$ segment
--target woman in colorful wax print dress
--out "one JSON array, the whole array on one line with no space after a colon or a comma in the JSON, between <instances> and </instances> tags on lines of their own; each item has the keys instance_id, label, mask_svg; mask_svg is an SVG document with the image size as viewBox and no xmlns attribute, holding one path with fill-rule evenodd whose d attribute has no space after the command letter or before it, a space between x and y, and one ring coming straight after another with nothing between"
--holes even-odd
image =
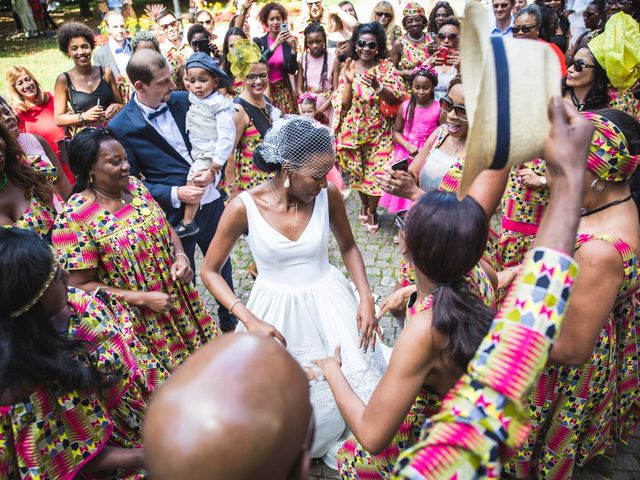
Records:
<instances>
[{"instance_id":1,"label":"woman in colorful wax print dress","mask_svg":"<svg viewBox=\"0 0 640 480\"><path fill-rule=\"evenodd\" d=\"M61 267L58 257L50 246L33 232L17 228L0 229L0 341L3 353L0 363L0 471L4 478L29 480L35 478L54 480L77 478L93 478L137 480L145 477L141 430L147 401L151 393L168 374L135 338L127 311L110 309L101 299L105 294L95 297L67 285L69 274Z\"/></svg>"},{"instance_id":2,"label":"woman in colorful wax print dress","mask_svg":"<svg viewBox=\"0 0 640 480\"><path fill-rule=\"evenodd\" d=\"M560 333L551 350L548 363L529 398L531 430L527 440L507 465L507 472L518 478L570 479L575 466L583 466L599 454L614 458L617 447L634 431L639 419L640 387L637 374L638 344L638 308L634 297L640 285L638 274L638 253L640 249L638 211L630 195L629 180L640 159L640 130L637 123L628 115L611 109L583 113L596 127L588 156L583 205L576 243L575 257L580 267L580 274Z\"/></svg>"},{"instance_id":3,"label":"woman in colorful wax print dress","mask_svg":"<svg viewBox=\"0 0 640 480\"><path fill-rule=\"evenodd\" d=\"M232 161L228 161L225 169L226 185L231 199L239 193L261 184L268 180L272 175L259 169L253 160L253 155L255 150L276 119L280 118L282 112L267 101L265 94L269 86L267 62L262 58L258 47L251 40L242 39L237 41L228 56L231 65L230 69L234 77L244 82L244 88L234 100L237 112L233 115L236 127L236 144Z\"/></svg>"},{"instance_id":4,"label":"woman in colorful wax print dress","mask_svg":"<svg viewBox=\"0 0 640 480\"><path fill-rule=\"evenodd\" d=\"M368 283L362 258L353 238L341 194L325 177L335 163L335 139L328 128L306 117L288 116L277 121L254 155L261 168L276 173L272 179L238 196L226 208L202 267L202 278L207 287L241 322L236 330L275 336L286 345L288 350L304 365L310 366L310 361L330 354L339 343L343 350L345 376L366 402L387 365L382 350L387 347L375 343L377 325L372 294ZM331 468L337 468L336 454L345 433L345 425L333 399L329 386L324 382L318 382L311 386L311 400L315 413L316 431L312 451L312 457L322 457ZM220 270L241 235L245 235L259 272L245 307L221 278ZM335 236L348 272L358 291L359 303L343 273L329 263L328 246L330 231Z\"/></svg>"},{"instance_id":5,"label":"woman in colorful wax print dress","mask_svg":"<svg viewBox=\"0 0 640 480\"><path fill-rule=\"evenodd\" d=\"M86 129L73 140L70 150L71 165L76 175L76 183L64 209L58 217L52 237L53 243L70 272L70 284L87 291L107 291L121 296L134 309L134 333L167 370L172 371L199 347L219 335L219 330L191 282L193 275L181 243L159 206L139 179L129 176L129 167L123 147L107 129Z\"/></svg>"},{"instance_id":6,"label":"woman in colorful wax print dress","mask_svg":"<svg viewBox=\"0 0 640 480\"><path fill-rule=\"evenodd\" d=\"M333 98L334 110L334 119L333 124L337 139L337 150L343 171L348 174L351 188L359 193L361 204L359 219L362 224L367 224L368 233L375 233L379 227L376 207L383 192L375 181L374 174L383 170L393 154L393 119L385 118L381 106L382 100L390 105L398 105L404 98L403 87L400 75L393 64L388 59L383 29L377 22L359 25L354 31L351 42L352 57L345 62L340 74L338 88Z\"/></svg>"},{"instance_id":7,"label":"woman in colorful wax print dress","mask_svg":"<svg viewBox=\"0 0 640 480\"><path fill-rule=\"evenodd\" d=\"M463 373L487 331L494 316L494 311L483 303L476 286L471 286L468 280L484 252L488 230L488 222L482 207L470 196L459 202L454 193L431 191L421 197L409 212L400 234L400 244L403 255L415 263L417 291L412 297L408 311L409 320L399 337L391 357L388 368L367 404L350 389L340 370L340 350L334 356L318 362L354 437L346 441L339 452L340 474L343 479L384 479L389 475L400 453L417 442L425 420L438 411L441 399ZM483 281L477 275L474 280Z\"/></svg>"},{"instance_id":8,"label":"woman in colorful wax print dress","mask_svg":"<svg viewBox=\"0 0 640 480\"><path fill-rule=\"evenodd\" d=\"M405 83L405 89L409 94L411 90L411 84L410 77L414 69L420 66L426 66L427 61L430 56L428 46L433 40L426 32L428 22L426 17L424 8L415 2L410 2L403 8L403 16L402 23L407 33L393 44L390 54L390 58L402 76Z\"/></svg>"},{"instance_id":9,"label":"woman in colorful wax print dress","mask_svg":"<svg viewBox=\"0 0 640 480\"><path fill-rule=\"evenodd\" d=\"M14 136L4 125L0 123L0 225L7 227L14 226L27 229L31 229L45 238L49 238L54 224L55 212L53 200L53 183L56 178L56 170L50 162L41 159L35 162L31 162L21 149Z\"/></svg>"}]
</instances>

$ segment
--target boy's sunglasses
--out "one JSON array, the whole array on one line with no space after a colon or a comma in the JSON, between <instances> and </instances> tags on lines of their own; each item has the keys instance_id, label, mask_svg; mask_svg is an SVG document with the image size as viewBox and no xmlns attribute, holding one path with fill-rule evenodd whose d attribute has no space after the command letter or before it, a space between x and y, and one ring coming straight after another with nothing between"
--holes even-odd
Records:
<instances>
[{"instance_id":1,"label":"boy's sunglasses","mask_svg":"<svg viewBox=\"0 0 640 480\"><path fill-rule=\"evenodd\" d=\"M586 61L581 59L577 59L577 60L572 57L568 57L566 61L567 66L568 68L572 66L576 72L581 72L586 68L594 68L595 66L596 65L591 65L586 63Z\"/></svg>"},{"instance_id":2,"label":"boy's sunglasses","mask_svg":"<svg viewBox=\"0 0 640 480\"><path fill-rule=\"evenodd\" d=\"M359 48L363 48L367 47L371 50L377 50L378 46L377 42L372 41L368 42L362 39L359 39L356 44Z\"/></svg>"},{"instance_id":3,"label":"boy's sunglasses","mask_svg":"<svg viewBox=\"0 0 640 480\"><path fill-rule=\"evenodd\" d=\"M440 99L440 109L446 113L450 113L453 110L458 119L465 121L467 120L466 107L461 104L455 104L448 95Z\"/></svg>"},{"instance_id":4,"label":"boy's sunglasses","mask_svg":"<svg viewBox=\"0 0 640 480\"><path fill-rule=\"evenodd\" d=\"M512 33L517 34L521 32L525 34L529 33L530 32L535 28L537 27L537 23L533 25L524 25L520 27L516 26L512 26Z\"/></svg>"}]
</instances>

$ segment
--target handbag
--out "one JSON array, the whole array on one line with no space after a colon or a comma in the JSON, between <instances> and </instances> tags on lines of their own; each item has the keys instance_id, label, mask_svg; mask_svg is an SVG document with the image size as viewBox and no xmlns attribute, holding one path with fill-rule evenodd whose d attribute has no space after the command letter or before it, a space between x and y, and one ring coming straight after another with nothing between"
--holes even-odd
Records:
<instances>
[{"instance_id":1,"label":"handbag","mask_svg":"<svg viewBox=\"0 0 640 480\"><path fill-rule=\"evenodd\" d=\"M380 105L382 116L387 119L395 119L402 105L403 101L401 101L394 105L392 105L380 98ZM381 62L380 66L380 71L382 75L383 79L388 71L388 60L386 60ZM408 97L406 94L404 99L405 101Z\"/></svg>"}]
</instances>

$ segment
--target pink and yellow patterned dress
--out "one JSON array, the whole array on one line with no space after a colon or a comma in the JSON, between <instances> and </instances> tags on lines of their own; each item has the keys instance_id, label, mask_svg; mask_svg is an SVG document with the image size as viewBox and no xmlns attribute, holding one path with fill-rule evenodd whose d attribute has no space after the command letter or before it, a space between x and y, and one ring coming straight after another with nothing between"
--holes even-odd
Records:
<instances>
[{"instance_id":1,"label":"pink and yellow patterned dress","mask_svg":"<svg viewBox=\"0 0 640 480\"><path fill-rule=\"evenodd\" d=\"M543 176L546 170L545 160L537 159L518 167L512 168L509 175L506 189L502 199L501 234L494 255L496 269L500 271L520 264L536 236L544 211L549 200L549 190L544 186L534 188L526 186L518 174L519 170L523 168L530 168L536 175Z\"/></svg>"},{"instance_id":2,"label":"pink and yellow patterned dress","mask_svg":"<svg viewBox=\"0 0 640 480\"><path fill-rule=\"evenodd\" d=\"M418 443L401 454L390 478L398 480L420 479L443 480L458 479L499 480L503 463L509 452L521 445L527 434L528 413L521 400L531 388L547 358L551 344L558 334L566 309L571 287L577 275L578 268L572 258L550 249L539 248L529 252L524 264L523 273L512 289L471 362L467 372L444 398L440 411L425 423Z\"/></svg>"},{"instance_id":3,"label":"pink and yellow patterned dress","mask_svg":"<svg viewBox=\"0 0 640 480\"><path fill-rule=\"evenodd\" d=\"M167 374L139 343L132 334L128 316L112 311L101 301L78 289L70 288L68 298L71 315L69 334L73 339L85 341L87 350L96 367L103 372L116 373L113 384L102 391L66 391L54 383L37 386L29 396L14 404L0 407L0 477L27 480L35 479L50 480L93 477L87 474L78 476L81 469L108 445L123 448L142 448L141 428L147 400L157 385ZM132 480L147 478L143 469L120 469L100 478ZM145 365L136 361L146 358Z\"/></svg>"},{"instance_id":4,"label":"pink and yellow patterned dress","mask_svg":"<svg viewBox=\"0 0 640 480\"><path fill-rule=\"evenodd\" d=\"M399 64L399 68L403 73L403 79L405 87L405 91L410 94L412 86L409 83L410 74L406 75L419 65L424 65L430 56L428 50L428 46L432 41L430 35L425 35L425 38L420 42L414 42L409 39L406 34L400 38L401 48L401 56Z\"/></svg>"},{"instance_id":5,"label":"pink and yellow patterned dress","mask_svg":"<svg viewBox=\"0 0 640 480\"><path fill-rule=\"evenodd\" d=\"M630 89L624 91L620 91L612 87L611 87L608 92L611 99L610 107L617 110L620 110L632 116L636 121L640 122L640 100L638 100Z\"/></svg>"},{"instance_id":6,"label":"pink and yellow patterned dress","mask_svg":"<svg viewBox=\"0 0 640 480\"><path fill-rule=\"evenodd\" d=\"M15 223L8 225L4 225L4 227L16 227L24 229L30 229L42 237L47 238L52 230L54 224L55 212L53 205L32 195L26 209L19 219ZM49 160L40 156L25 156L22 161L32 167L36 172L43 174L52 185L57 179L57 170Z\"/></svg>"},{"instance_id":7,"label":"pink and yellow patterned dress","mask_svg":"<svg viewBox=\"0 0 640 480\"><path fill-rule=\"evenodd\" d=\"M439 395L423 387L416 398L408 413L390 444L379 454L373 455L366 451L353 436L346 440L338 452L338 468L342 479L355 480L365 480L384 479L389 477L400 453L416 444L420 437L421 428L430 417L439 411L442 399ZM493 290L487 274L477 265L464 279L466 284L470 291L488 305L492 306L494 302ZM432 304L432 296L430 295L421 301L417 301L407 309L407 318L411 318L418 314L431 308Z\"/></svg>"},{"instance_id":8,"label":"pink and yellow patterned dress","mask_svg":"<svg viewBox=\"0 0 640 480\"><path fill-rule=\"evenodd\" d=\"M216 324L206 309L197 291L192 284L172 281L170 271L175 257L170 232L170 226L162 210L145 187L138 179L131 177L128 191L134 199L114 214L104 209L91 197L81 193L72 195L58 218L51 238L67 270L97 269L97 280L107 285L125 290L144 291L158 291L171 295L173 302L169 310L157 313L146 307L135 308L133 321L135 334L153 355L157 357L168 371L172 371L192 353L220 333Z\"/></svg>"},{"instance_id":9,"label":"pink and yellow patterned dress","mask_svg":"<svg viewBox=\"0 0 640 480\"><path fill-rule=\"evenodd\" d=\"M349 175L351 188L355 190L371 196L382 196L382 190L375 180L374 173L381 171L391 158L393 151L392 120L385 118L382 114L379 96L374 93L374 89L363 84L363 73L355 75L352 85L352 102L349 111L343 111L341 101L343 93L347 85L342 77L332 101L334 112L333 126L337 136L337 152L343 171ZM389 60L383 60L369 71L400 98L404 95L402 82L398 72Z\"/></svg>"},{"instance_id":10,"label":"pink and yellow patterned dress","mask_svg":"<svg viewBox=\"0 0 640 480\"><path fill-rule=\"evenodd\" d=\"M633 297L640 286L638 275L638 259L630 246L623 240L607 234L580 234L577 239L576 250L589 241L598 240L608 242L620 253L624 267L624 277L613 309L603 326L590 361L579 367L550 365L545 368L529 398L530 408L531 431L526 441L505 467L507 471L521 478L537 477L554 480L559 479L570 479L575 465L583 465L599 454L613 455L619 442L637 426L640 389L637 373L638 341L639 330L637 312Z\"/></svg>"}]
</instances>

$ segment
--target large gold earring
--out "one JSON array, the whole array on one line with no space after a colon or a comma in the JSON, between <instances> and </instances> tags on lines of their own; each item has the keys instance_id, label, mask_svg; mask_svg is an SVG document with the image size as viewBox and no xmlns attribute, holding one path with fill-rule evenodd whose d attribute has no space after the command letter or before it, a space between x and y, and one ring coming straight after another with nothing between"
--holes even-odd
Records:
<instances>
[{"instance_id":1,"label":"large gold earring","mask_svg":"<svg viewBox=\"0 0 640 480\"><path fill-rule=\"evenodd\" d=\"M92 173L89 173L89 182L90 184L94 184L94 177Z\"/></svg>"}]
</instances>

